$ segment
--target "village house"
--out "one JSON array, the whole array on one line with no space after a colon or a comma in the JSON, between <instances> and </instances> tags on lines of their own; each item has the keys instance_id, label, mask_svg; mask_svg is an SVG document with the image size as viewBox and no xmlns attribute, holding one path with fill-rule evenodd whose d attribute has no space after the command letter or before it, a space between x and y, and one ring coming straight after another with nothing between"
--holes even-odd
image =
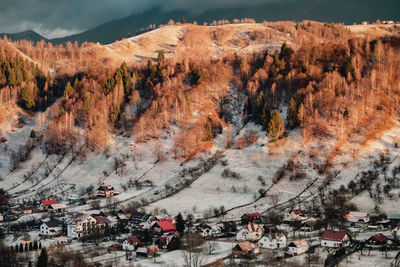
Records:
<instances>
[{"instance_id":1,"label":"village house","mask_svg":"<svg viewBox=\"0 0 400 267\"><path fill-rule=\"evenodd\" d=\"M264 228L259 224L255 223L250 223L246 225L241 229L240 229L236 235L236 241L250 241L254 242L257 241L262 237L264 232Z\"/></svg>"},{"instance_id":2,"label":"village house","mask_svg":"<svg viewBox=\"0 0 400 267\"><path fill-rule=\"evenodd\" d=\"M321 221L319 218L315 218L311 217L301 222L301 226L300 231L305 232L309 232L314 231L320 229Z\"/></svg>"},{"instance_id":3,"label":"village house","mask_svg":"<svg viewBox=\"0 0 400 267\"><path fill-rule=\"evenodd\" d=\"M266 234L258 241L258 245L262 248L273 249L283 248L286 247L287 238L286 237L283 233L276 232L271 232Z\"/></svg>"},{"instance_id":4,"label":"village house","mask_svg":"<svg viewBox=\"0 0 400 267\"><path fill-rule=\"evenodd\" d=\"M31 205L26 205L20 204L22 205L19 205L15 207L13 207L11 211L14 213L19 214L29 214L33 213L33 206Z\"/></svg>"},{"instance_id":5,"label":"village house","mask_svg":"<svg viewBox=\"0 0 400 267\"><path fill-rule=\"evenodd\" d=\"M232 254L236 257L243 257L250 258L254 257L260 253L259 246L248 241L244 241L246 242L239 242L232 250Z\"/></svg>"},{"instance_id":6,"label":"village house","mask_svg":"<svg viewBox=\"0 0 400 267\"><path fill-rule=\"evenodd\" d=\"M135 236L125 239L124 242L122 244L122 249L125 250L132 251L136 250L136 249L140 244L141 243L139 239Z\"/></svg>"},{"instance_id":7,"label":"village house","mask_svg":"<svg viewBox=\"0 0 400 267\"><path fill-rule=\"evenodd\" d=\"M47 236L55 236L61 234L62 228L59 222L53 220L51 221L43 222L40 227L40 235Z\"/></svg>"},{"instance_id":8,"label":"village house","mask_svg":"<svg viewBox=\"0 0 400 267\"><path fill-rule=\"evenodd\" d=\"M157 222L151 227L152 231L160 235L176 231L176 227L175 226L171 221L167 220L164 220Z\"/></svg>"},{"instance_id":9,"label":"village house","mask_svg":"<svg viewBox=\"0 0 400 267\"><path fill-rule=\"evenodd\" d=\"M305 221L308 217L307 218L307 213L305 210L299 209L295 209L282 221L286 224L290 224L290 225L294 223L299 222Z\"/></svg>"},{"instance_id":10,"label":"village house","mask_svg":"<svg viewBox=\"0 0 400 267\"><path fill-rule=\"evenodd\" d=\"M64 213L67 209L67 208L66 204L62 204L64 203L58 204L59 203L55 204L51 204L48 208L48 212L53 213Z\"/></svg>"},{"instance_id":11,"label":"village house","mask_svg":"<svg viewBox=\"0 0 400 267\"><path fill-rule=\"evenodd\" d=\"M298 239L300 240L293 241L289 243L288 248L288 253L292 255L292 256L296 256L304 253L308 251L309 247L309 245L307 241L303 239Z\"/></svg>"},{"instance_id":12,"label":"village house","mask_svg":"<svg viewBox=\"0 0 400 267\"><path fill-rule=\"evenodd\" d=\"M79 238L83 237L84 236L92 234L95 231L96 227L96 220L95 218L88 214L78 213L68 222L67 229L67 236L72 239Z\"/></svg>"},{"instance_id":13,"label":"village house","mask_svg":"<svg viewBox=\"0 0 400 267\"><path fill-rule=\"evenodd\" d=\"M222 229L224 228L223 224L210 225L206 224L202 224L196 227L196 232L200 234L203 238L212 237L218 237L223 236Z\"/></svg>"},{"instance_id":14,"label":"village house","mask_svg":"<svg viewBox=\"0 0 400 267\"><path fill-rule=\"evenodd\" d=\"M97 190L97 196L99 197L103 197L110 198L114 196L114 187L113 187L110 185L101 185Z\"/></svg>"},{"instance_id":15,"label":"village house","mask_svg":"<svg viewBox=\"0 0 400 267\"><path fill-rule=\"evenodd\" d=\"M42 200L39 208L42 210L47 210L50 206L50 205L59 203L56 201L58 200L50 199L48 200Z\"/></svg>"},{"instance_id":16,"label":"village house","mask_svg":"<svg viewBox=\"0 0 400 267\"><path fill-rule=\"evenodd\" d=\"M325 230L321 237L321 246L324 247L336 248L339 247L345 247L349 245L350 241L348 234L345 232L341 231Z\"/></svg>"},{"instance_id":17,"label":"village house","mask_svg":"<svg viewBox=\"0 0 400 267\"><path fill-rule=\"evenodd\" d=\"M259 212L255 212L253 213L247 213L241 216L241 220L243 224L246 224L250 222L259 222L261 217L261 214Z\"/></svg>"},{"instance_id":18,"label":"village house","mask_svg":"<svg viewBox=\"0 0 400 267\"><path fill-rule=\"evenodd\" d=\"M131 212L128 210L119 210L117 213L116 219L121 223L126 224L128 224L128 220L129 221L131 216Z\"/></svg>"},{"instance_id":19,"label":"village house","mask_svg":"<svg viewBox=\"0 0 400 267\"><path fill-rule=\"evenodd\" d=\"M172 234L164 235L160 236L156 241L156 245L161 249L165 249L170 251L174 250L179 249L181 244L180 243L179 233L177 232L173 232Z\"/></svg>"},{"instance_id":20,"label":"village house","mask_svg":"<svg viewBox=\"0 0 400 267\"><path fill-rule=\"evenodd\" d=\"M136 257L139 258L152 258L159 255L159 248L156 246L152 246L150 247L139 247L136 251Z\"/></svg>"},{"instance_id":21,"label":"village house","mask_svg":"<svg viewBox=\"0 0 400 267\"><path fill-rule=\"evenodd\" d=\"M135 212L130 215L130 219L129 219L133 228L148 229L151 227L152 223L155 219L155 217L150 214L138 212Z\"/></svg>"},{"instance_id":22,"label":"village house","mask_svg":"<svg viewBox=\"0 0 400 267\"><path fill-rule=\"evenodd\" d=\"M385 235L381 234L376 234L370 237L370 238L366 240L365 245L367 247L371 247L373 248L385 246L389 239Z\"/></svg>"},{"instance_id":23,"label":"village house","mask_svg":"<svg viewBox=\"0 0 400 267\"><path fill-rule=\"evenodd\" d=\"M367 227L370 220L368 213L360 212L356 212L352 211L344 216L346 220L345 225L349 227Z\"/></svg>"}]
</instances>

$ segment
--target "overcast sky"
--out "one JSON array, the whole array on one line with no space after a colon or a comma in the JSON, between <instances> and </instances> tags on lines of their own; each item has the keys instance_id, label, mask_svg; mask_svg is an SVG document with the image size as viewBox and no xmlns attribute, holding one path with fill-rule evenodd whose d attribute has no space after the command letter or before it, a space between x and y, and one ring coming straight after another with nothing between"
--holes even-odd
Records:
<instances>
[{"instance_id":1,"label":"overcast sky","mask_svg":"<svg viewBox=\"0 0 400 267\"><path fill-rule=\"evenodd\" d=\"M285 6L290 2L301 1L299 0L0 0L0 32L12 33L31 29L39 33L48 38L60 37L79 32L99 25L114 19L121 18L143 11L152 7L157 6L170 10L177 9L188 9L199 12L209 9L215 8L248 6L248 5L272 2L280 2ZM398 6L399 0L364 0L365 3L370 2L381 3L381 1L387 2L382 5L389 9L391 8L387 3L391 2ZM311 1L315 3L322 2L328 2L331 4L336 0L301 0L304 1ZM358 0L348 0L349 2Z\"/></svg>"},{"instance_id":2,"label":"overcast sky","mask_svg":"<svg viewBox=\"0 0 400 267\"><path fill-rule=\"evenodd\" d=\"M165 9L186 9L189 7L194 10L204 10L209 7L237 6L244 2L242 0L0 0L0 32L5 32L12 33L31 29L49 38L59 37L83 31L113 19L122 18L132 14L140 12L155 6L159 6ZM249 0L254 4L280 0Z\"/></svg>"}]
</instances>

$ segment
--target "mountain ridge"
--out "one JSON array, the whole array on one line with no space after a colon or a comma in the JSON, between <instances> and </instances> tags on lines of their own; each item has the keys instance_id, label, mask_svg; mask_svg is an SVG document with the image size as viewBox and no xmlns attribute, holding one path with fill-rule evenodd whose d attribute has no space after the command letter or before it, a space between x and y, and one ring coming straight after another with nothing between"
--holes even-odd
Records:
<instances>
[{"instance_id":1,"label":"mountain ridge","mask_svg":"<svg viewBox=\"0 0 400 267\"><path fill-rule=\"evenodd\" d=\"M128 38L134 36L140 31L153 24L157 26L161 24L166 24L170 20L179 21L182 16L189 22L197 21L200 24L217 20L225 19L229 20L247 18L252 18L258 22L265 20L270 21L295 20L297 21L308 20L312 20L328 22L342 22L347 24L351 24L356 21L360 22L364 20L374 21L380 19L395 20L398 16L395 9L390 11L382 9L386 5L398 5L400 9L400 3L395 3L391 0L383 0L380 4L372 3L367 4L363 1L359 0L349 3L344 0L337 0L334 5L324 1L317 1L302 0L285 4L280 2L267 3L245 7L236 7L216 8L198 12L189 11L184 9L165 11L160 7L154 7L140 13L133 14L129 16L104 23L79 33L59 38L48 39L31 30L26 31L19 33L5 34L14 41L24 39L36 42L42 40L48 41L54 44L61 44L69 41L81 43L86 42L98 42L102 44L108 44L123 38ZM359 11L354 15L355 8Z\"/></svg>"}]
</instances>

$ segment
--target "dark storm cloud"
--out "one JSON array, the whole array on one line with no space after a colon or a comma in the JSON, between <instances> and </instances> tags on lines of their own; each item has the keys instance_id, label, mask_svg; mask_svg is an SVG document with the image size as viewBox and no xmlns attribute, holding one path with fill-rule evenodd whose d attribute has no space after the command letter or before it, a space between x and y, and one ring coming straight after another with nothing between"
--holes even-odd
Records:
<instances>
[{"instance_id":1,"label":"dark storm cloud","mask_svg":"<svg viewBox=\"0 0 400 267\"><path fill-rule=\"evenodd\" d=\"M399 6L400 0L0 0L0 32L17 32L31 29L49 38L63 36L85 30L114 19L124 17L157 6L169 11L177 9L181 9L189 11L193 13L198 13L210 9L222 8L247 7L253 5L271 3L276 7L277 5L290 14L295 12L289 8L296 5L296 13L305 3L313 13L324 13L339 2L348 3L355 7L354 14L361 10L374 14L377 8L387 10L394 12L394 6L400 14ZM316 11L311 7L315 6ZM336 9L334 13L339 13Z\"/></svg>"},{"instance_id":2,"label":"dark storm cloud","mask_svg":"<svg viewBox=\"0 0 400 267\"><path fill-rule=\"evenodd\" d=\"M0 32L15 32L30 29L34 30L51 37L69 32L77 32L97 25L104 22L117 18L123 17L142 10L154 4L157 0L152 1L138 0L44 0L0 0Z\"/></svg>"},{"instance_id":3,"label":"dark storm cloud","mask_svg":"<svg viewBox=\"0 0 400 267\"><path fill-rule=\"evenodd\" d=\"M153 7L158 6L168 10L175 9L189 9L197 11L201 11L210 8L229 6L236 6L243 4L243 0L171 0L67 0L0 0L0 32L17 32L30 29L34 30L48 37L60 36L84 30L114 19L123 17ZM246 2L246 6L250 3L254 4L278 0L251 0Z\"/></svg>"}]
</instances>

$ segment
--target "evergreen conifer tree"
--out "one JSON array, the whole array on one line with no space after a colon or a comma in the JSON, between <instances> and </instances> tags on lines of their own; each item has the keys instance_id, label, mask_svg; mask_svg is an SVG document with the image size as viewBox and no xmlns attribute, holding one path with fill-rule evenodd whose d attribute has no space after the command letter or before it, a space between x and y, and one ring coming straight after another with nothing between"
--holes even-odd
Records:
<instances>
[{"instance_id":1,"label":"evergreen conifer tree","mask_svg":"<svg viewBox=\"0 0 400 267\"><path fill-rule=\"evenodd\" d=\"M23 107L27 109L31 109L35 107L35 100L31 90L28 85L25 85L22 90L20 94L20 102Z\"/></svg>"},{"instance_id":2,"label":"evergreen conifer tree","mask_svg":"<svg viewBox=\"0 0 400 267\"><path fill-rule=\"evenodd\" d=\"M266 129L268 126L269 122L271 118L271 113L267 102L265 102L264 107L263 107L260 119L260 122L264 129Z\"/></svg>"},{"instance_id":3,"label":"evergreen conifer tree","mask_svg":"<svg viewBox=\"0 0 400 267\"><path fill-rule=\"evenodd\" d=\"M267 135L270 139L271 142L275 142L277 140L283 129L283 127L282 120L278 111L276 110L274 110L272 114L271 119L268 125L267 134Z\"/></svg>"},{"instance_id":4,"label":"evergreen conifer tree","mask_svg":"<svg viewBox=\"0 0 400 267\"><path fill-rule=\"evenodd\" d=\"M39 256L38 261L36 266L39 267L47 267L48 260L48 256L46 250L46 249L42 248L44 249L41 249L41 252Z\"/></svg>"},{"instance_id":5,"label":"evergreen conifer tree","mask_svg":"<svg viewBox=\"0 0 400 267\"><path fill-rule=\"evenodd\" d=\"M180 212L176 218L176 227L178 232L182 235L183 235L185 228L185 223L181 214Z\"/></svg>"},{"instance_id":6,"label":"evergreen conifer tree","mask_svg":"<svg viewBox=\"0 0 400 267\"><path fill-rule=\"evenodd\" d=\"M288 122L291 127L295 127L298 123L298 109L295 101L292 97L289 102L289 104L287 114L287 120Z\"/></svg>"},{"instance_id":7,"label":"evergreen conifer tree","mask_svg":"<svg viewBox=\"0 0 400 267\"><path fill-rule=\"evenodd\" d=\"M68 81L66 86L64 90L64 98L68 99L73 93L73 89L69 81Z\"/></svg>"}]
</instances>

